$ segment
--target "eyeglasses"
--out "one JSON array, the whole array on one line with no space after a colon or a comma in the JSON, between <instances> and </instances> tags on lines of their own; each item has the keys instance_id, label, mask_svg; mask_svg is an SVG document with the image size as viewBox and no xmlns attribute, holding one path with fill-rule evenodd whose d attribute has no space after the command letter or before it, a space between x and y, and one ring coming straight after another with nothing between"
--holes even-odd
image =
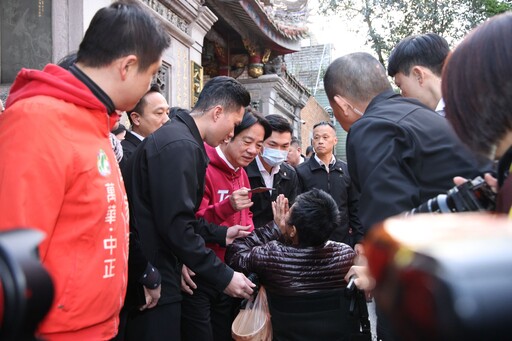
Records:
<instances>
[{"instance_id":1,"label":"eyeglasses","mask_svg":"<svg viewBox=\"0 0 512 341\"><path fill-rule=\"evenodd\" d=\"M358 115L361 116L363 116L364 113L359 110L352 105L352 104L345 100L345 102L351 109L353 111Z\"/></svg>"}]
</instances>

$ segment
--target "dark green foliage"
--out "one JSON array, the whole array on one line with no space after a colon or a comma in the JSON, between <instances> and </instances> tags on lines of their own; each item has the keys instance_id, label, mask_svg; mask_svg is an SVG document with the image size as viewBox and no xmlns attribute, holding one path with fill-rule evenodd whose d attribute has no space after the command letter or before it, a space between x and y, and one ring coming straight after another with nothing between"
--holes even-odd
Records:
<instances>
[{"instance_id":1,"label":"dark green foliage","mask_svg":"<svg viewBox=\"0 0 512 341\"><path fill-rule=\"evenodd\" d=\"M459 41L474 27L489 17L512 9L512 0L320 0L320 12L327 14L336 14L345 20L349 26L360 26L363 21L367 36L367 42L375 52L378 58L384 65L392 49L401 39L412 34L419 34L434 32L444 37L448 42L453 44Z\"/></svg>"}]
</instances>

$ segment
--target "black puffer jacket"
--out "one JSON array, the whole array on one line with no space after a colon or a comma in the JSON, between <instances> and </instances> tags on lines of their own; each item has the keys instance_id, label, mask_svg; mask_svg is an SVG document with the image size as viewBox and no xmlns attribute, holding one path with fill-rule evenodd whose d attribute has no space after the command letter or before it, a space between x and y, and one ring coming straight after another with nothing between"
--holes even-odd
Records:
<instances>
[{"instance_id":1,"label":"black puffer jacket","mask_svg":"<svg viewBox=\"0 0 512 341\"><path fill-rule=\"evenodd\" d=\"M344 277L352 264L355 253L348 245L342 243L329 241L322 246L301 248L283 244L281 232L273 221L263 227L256 229L247 237L237 239L227 247L225 258L226 263L237 271L241 271L247 274L254 272L259 276L260 281L268 291L279 295L290 296L295 296L342 288L346 286Z\"/></svg>"}]
</instances>

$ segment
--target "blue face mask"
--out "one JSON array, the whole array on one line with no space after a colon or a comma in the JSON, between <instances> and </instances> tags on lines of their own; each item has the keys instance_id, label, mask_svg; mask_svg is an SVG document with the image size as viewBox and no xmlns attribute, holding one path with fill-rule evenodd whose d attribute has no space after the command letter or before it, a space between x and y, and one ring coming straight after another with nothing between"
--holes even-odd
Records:
<instances>
[{"instance_id":1,"label":"blue face mask","mask_svg":"<svg viewBox=\"0 0 512 341\"><path fill-rule=\"evenodd\" d=\"M277 166L281 164L287 159L288 151L286 150L283 151L275 149L269 148L264 148L262 155L261 155L263 159L266 163L272 167L273 167Z\"/></svg>"}]
</instances>

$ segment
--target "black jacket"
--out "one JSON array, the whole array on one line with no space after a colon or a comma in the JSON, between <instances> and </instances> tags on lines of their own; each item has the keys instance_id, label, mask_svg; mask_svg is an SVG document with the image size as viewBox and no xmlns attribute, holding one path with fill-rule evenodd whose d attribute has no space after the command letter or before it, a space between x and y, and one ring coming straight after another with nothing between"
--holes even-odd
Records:
<instances>
[{"instance_id":1,"label":"black jacket","mask_svg":"<svg viewBox=\"0 0 512 341\"><path fill-rule=\"evenodd\" d=\"M362 227L357 215L358 201L358 194L353 185L348 172L348 166L344 161L338 160L333 164L329 164L329 174L317 161L314 156L299 165L296 170L300 186L300 193L303 193L314 188L321 189L330 194L337 204L340 212L341 220L341 224L331 235L329 239L334 241L343 242L352 245L360 241L363 236ZM352 228L352 235L348 234L349 228Z\"/></svg>"},{"instance_id":2,"label":"black jacket","mask_svg":"<svg viewBox=\"0 0 512 341\"><path fill-rule=\"evenodd\" d=\"M141 140L130 131L127 130L125 135L125 139L121 142L121 144L123 148L123 157L120 163L120 167L123 169L126 164L128 160L133 154L137 147L141 144L142 140Z\"/></svg>"},{"instance_id":3,"label":"black jacket","mask_svg":"<svg viewBox=\"0 0 512 341\"><path fill-rule=\"evenodd\" d=\"M124 178L129 200L130 212L130 225L139 235L144 253L148 259L162 274L162 290L159 305L181 300L180 288L181 264L185 264L195 272L208 280L221 292L228 285L233 275L233 270L220 261L212 250L205 247L205 241L218 243L224 246L227 229L195 218L195 212L199 206L203 195L206 168L209 161L199 132L192 117L187 114L178 114L170 124L163 126L145 139L125 166Z\"/></svg>"},{"instance_id":4,"label":"black jacket","mask_svg":"<svg viewBox=\"0 0 512 341\"><path fill-rule=\"evenodd\" d=\"M298 186L298 180L296 172L292 167L285 163L281 164L279 172L274 175L273 188L277 189L271 192L253 193L252 197L253 205L250 209L253 214L253 218L254 226L257 227L263 226L274 219L271 204L271 202L276 200L277 196L281 194L288 198L290 205L293 203L297 194ZM254 160L245 168L252 188L261 187L266 187L264 180L259 170L258 165L256 160Z\"/></svg>"},{"instance_id":5,"label":"black jacket","mask_svg":"<svg viewBox=\"0 0 512 341\"><path fill-rule=\"evenodd\" d=\"M481 167L475 156L458 139L446 119L437 114L413 99L404 98L389 89L375 97L369 104L362 118L355 122L349 131L347 139L347 160L350 174L356 188L360 193L358 215L365 229L391 216L413 209L429 199L447 191L454 186L453 176L461 176L472 179L483 172L492 170L488 163Z\"/></svg>"}]
</instances>

